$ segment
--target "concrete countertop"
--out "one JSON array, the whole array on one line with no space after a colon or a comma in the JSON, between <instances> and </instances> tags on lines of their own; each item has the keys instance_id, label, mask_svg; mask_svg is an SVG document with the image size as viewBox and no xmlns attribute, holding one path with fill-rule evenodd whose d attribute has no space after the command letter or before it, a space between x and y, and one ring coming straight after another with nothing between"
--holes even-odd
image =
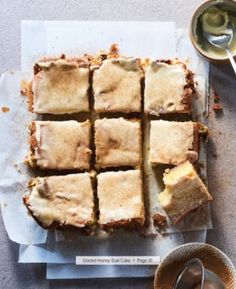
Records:
<instances>
[{"instance_id":1,"label":"concrete countertop","mask_svg":"<svg viewBox=\"0 0 236 289\"><path fill-rule=\"evenodd\" d=\"M21 19L48 20L130 20L175 21L178 27L187 28L191 15L195 8L203 1L195 0L153 0L112 0L76 0L20 0L16 1L0 0L0 73L8 68L19 67L20 61L20 23ZM235 171L236 155L235 151L236 143L236 99L235 95L236 87L236 79L230 66L216 66L212 65L210 76L211 86L220 95L224 113L218 114L211 112L209 116L209 125L211 129L211 137L208 148L208 166L209 188L214 196L212 210L214 230L208 232L207 242L216 246L225 252L236 265L236 196L235 192L236 182L236 175ZM19 289L64 288L134 288L152 288L152 278L108 280L84 280L71 280L49 281L45 280L45 266L38 264L18 264L18 245L9 241L0 216L0 288L9 289L15 288Z\"/></svg>"}]
</instances>

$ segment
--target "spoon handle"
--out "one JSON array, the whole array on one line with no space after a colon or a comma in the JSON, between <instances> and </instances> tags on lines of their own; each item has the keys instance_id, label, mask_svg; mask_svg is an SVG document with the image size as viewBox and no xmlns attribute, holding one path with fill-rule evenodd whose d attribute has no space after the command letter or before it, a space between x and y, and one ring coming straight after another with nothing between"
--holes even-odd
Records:
<instances>
[{"instance_id":1,"label":"spoon handle","mask_svg":"<svg viewBox=\"0 0 236 289\"><path fill-rule=\"evenodd\" d=\"M226 52L229 59L234 70L234 71L236 75L236 64L234 59L229 49L227 48L226 47Z\"/></svg>"}]
</instances>

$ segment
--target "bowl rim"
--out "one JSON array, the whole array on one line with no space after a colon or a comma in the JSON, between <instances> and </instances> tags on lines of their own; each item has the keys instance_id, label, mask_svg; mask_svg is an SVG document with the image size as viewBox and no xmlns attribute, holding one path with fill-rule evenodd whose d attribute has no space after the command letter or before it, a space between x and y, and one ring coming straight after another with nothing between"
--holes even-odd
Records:
<instances>
[{"instance_id":1,"label":"bowl rim","mask_svg":"<svg viewBox=\"0 0 236 289\"><path fill-rule=\"evenodd\" d=\"M235 9L236 7L236 2L233 0L207 0L198 5L191 17L189 25L189 34L191 42L197 52L202 56L209 60L219 62L224 62L229 61L229 60L228 56L218 57L214 57L210 56L207 52L204 52L204 50L199 48L196 40L193 33L193 23L197 14L201 8L205 6L205 5L209 5L204 9L204 12L207 8L217 5L215 4L223 3L230 4L228 3L235 5ZM234 59L236 56L236 50L233 54Z\"/></svg>"},{"instance_id":2,"label":"bowl rim","mask_svg":"<svg viewBox=\"0 0 236 289\"><path fill-rule=\"evenodd\" d=\"M157 268L155 272L154 281L154 289L156 288L157 278L157 276L165 260L176 251L180 250L181 248L188 247L195 245L201 247L207 247L213 250L218 253L224 258L225 258L228 264L231 268L233 273L233 275L235 278L235 283L236 281L236 269L233 263L227 255L222 251L216 247L212 245L207 243L195 242L189 242L191 243L186 243L179 246L178 246L170 251L166 254L165 254Z\"/></svg>"}]
</instances>

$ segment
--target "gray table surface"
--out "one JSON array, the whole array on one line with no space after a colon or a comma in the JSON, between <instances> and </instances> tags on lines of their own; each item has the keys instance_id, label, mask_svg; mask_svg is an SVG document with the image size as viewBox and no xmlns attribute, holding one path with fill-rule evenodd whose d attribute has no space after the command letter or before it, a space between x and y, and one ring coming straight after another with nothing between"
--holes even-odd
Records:
<instances>
[{"instance_id":1,"label":"gray table surface","mask_svg":"<svg viewBox=\"0 0 236 289\"><path fill-rule=\"evenodd\" d=\"M18 1L0 0L0 73L11 67L19 67L20 61L20 23L21 19L48 20L130 20L175 21L178 27L187 28L191 16L196 6L203 2L198 0L148 0L144 1L140 0L81 0L35 0ZM214 196L212 210L214 230L208 232L207 242L216 246L225 252L236 265L236 195L235 191L236 183L236 175L235 170L236 154L235 150L236 144L236 81L231 67L211 65L210 80L212 88L216 90L220 96L223 107L223 113L219 114L211 112L209 116L209 125L211 129L211 137L208 147L208 166L209 188ZM9 241L0 216L0 288L10 289L15 288L20 289L63 288L144 288L152 288L153 278L109 280L73 280L49 281L45 280L45 266L36 264L18 264L18 245Z\"/></svg>"}]
</instances>

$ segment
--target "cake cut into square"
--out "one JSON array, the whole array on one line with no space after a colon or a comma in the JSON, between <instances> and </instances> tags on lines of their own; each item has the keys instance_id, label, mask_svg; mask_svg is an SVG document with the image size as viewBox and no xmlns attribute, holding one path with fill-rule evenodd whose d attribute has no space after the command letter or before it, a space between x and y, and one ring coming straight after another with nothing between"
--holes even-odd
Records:
<instances>
[{"instance_id":1,"label":"cake cut into square","mask_svg":"<svg viewBox=\"0 0 236 289\"><path fill-rule=\"evenodd\" d=\"M149 160L152 165L161 164L168 164L177 165L187 160L189 160L193 163L197 161L198 157L199 145L199 123L194 122L190 121L183 122L156 120L151 121L150 136L150 149Z\"/></svg>"},{"instance_id":2,"label":"cake cut into square","mask_svg":"<svg viewBox=\"0 0 236 289\"><path fill-rule=\"evenodd\" d=\"M90 159L91 155L90 144L90 123L88 120L82 123L71 120L69 121L33 121L30 126L30 148L27 159L28 163L33 167L38 167L42 169L49 169L66 170L71 169L82 170L90 170Z\"/></svg>"},{"instance_id":3,"label":"cake cut into square","mask_svg":"<svg viewBox=\"0 0 236 289\"><path fill-rule=\"evenodd\" d=\"M189 213L193 211L199 207L206 202L211 201L212 197L209 193L205 185L198 175L192 164L188 160L178 166L166 171L163 178L165 186L165 190L160 193L158 197L161 205L172 220L176 224L181 220Z\"/></svg>"},{"instance_id":4,"label":"cake cut into square","mask_svg":"<svg viewBox=\"0 0 236 289\"><path fill-rule=\"evenodd\" d=\"M94 71L93 80L93 87L95 103L94 106L95 110L100 113L105 112L122 112L126 113L131 112L141 112L141 87L142 71L139 65L139 61L137 59L121 58L114 58L110 59L104 60L100 67Z\"/></svg>"},{"instance_id":5,"label":"cake cut into square","mask_svg":"<svg viewBox=\"0 0 236 289\"><path fill-rule=\"evenodd\" d=\"M107 167L128 166L139 166L141 162L141 126L139 120L127 120L123 118L111 119L104 118L95 121L95 135L96 157L96 162L97 166L103 168Z\"/></svg>"},{"instance_id":6,"label":"cake cut into square","mask_svg":"<svg viewBox=\"0 0 236 289\"><path fill-rule=\"evenodd\" d=\"M140 170L131 170L127 171L108 172L100 173L97 177L97 191L99 206L99 223L101 227L105 228L128 227L139 227L143 225L145 220L144 205L143 199L142 184L142 176Z\"/></svg>"},{"instance_id":7,"label":"cake cut into square","mask_svg":"<svg viewBox=\"0 0 236 289\"><path fill-rule=\"evenodd\" d=\"M94 198L91 179L89 173L82 173L78 174L73 174L62 176L38 177L32 180L30 184L31 189L31 193L23 198L24 203L31 214L41 226L47 229L60 227L64 228L70 226L81 228L88 227L94 224L95 220L94 205Z\"/></svg>"},{"instance_id":8,"label":"cake cut into square","mask_svg":"<svg viewBox=\"0 0 236 289\"><path fill-rule=\"evenodd\" d=\"M192 99L194 92L194 86L193 75L191 71L187 69L186 65L178 61L150 61L150 63L146 66L145 71L145 79L144 102L144 109L146 113L159 116L161 114L180 113L191 114L191 105Z\"/></svg>"},{"instance_id":9,"label":"cake cut into square","mask_svg":"<svg viewBox=\"0 0 236 289\"><path fill-rule=\"evenodd\" d=\"M81 59L59 59L55 60L47 60L35 63L35 74L32 83L32 92L30 101L30 107L32 111L38 114L68 114L80 112L89 111L89 99L88 95L89 85L89 66Z\"/></svg>"}]
</instances>

